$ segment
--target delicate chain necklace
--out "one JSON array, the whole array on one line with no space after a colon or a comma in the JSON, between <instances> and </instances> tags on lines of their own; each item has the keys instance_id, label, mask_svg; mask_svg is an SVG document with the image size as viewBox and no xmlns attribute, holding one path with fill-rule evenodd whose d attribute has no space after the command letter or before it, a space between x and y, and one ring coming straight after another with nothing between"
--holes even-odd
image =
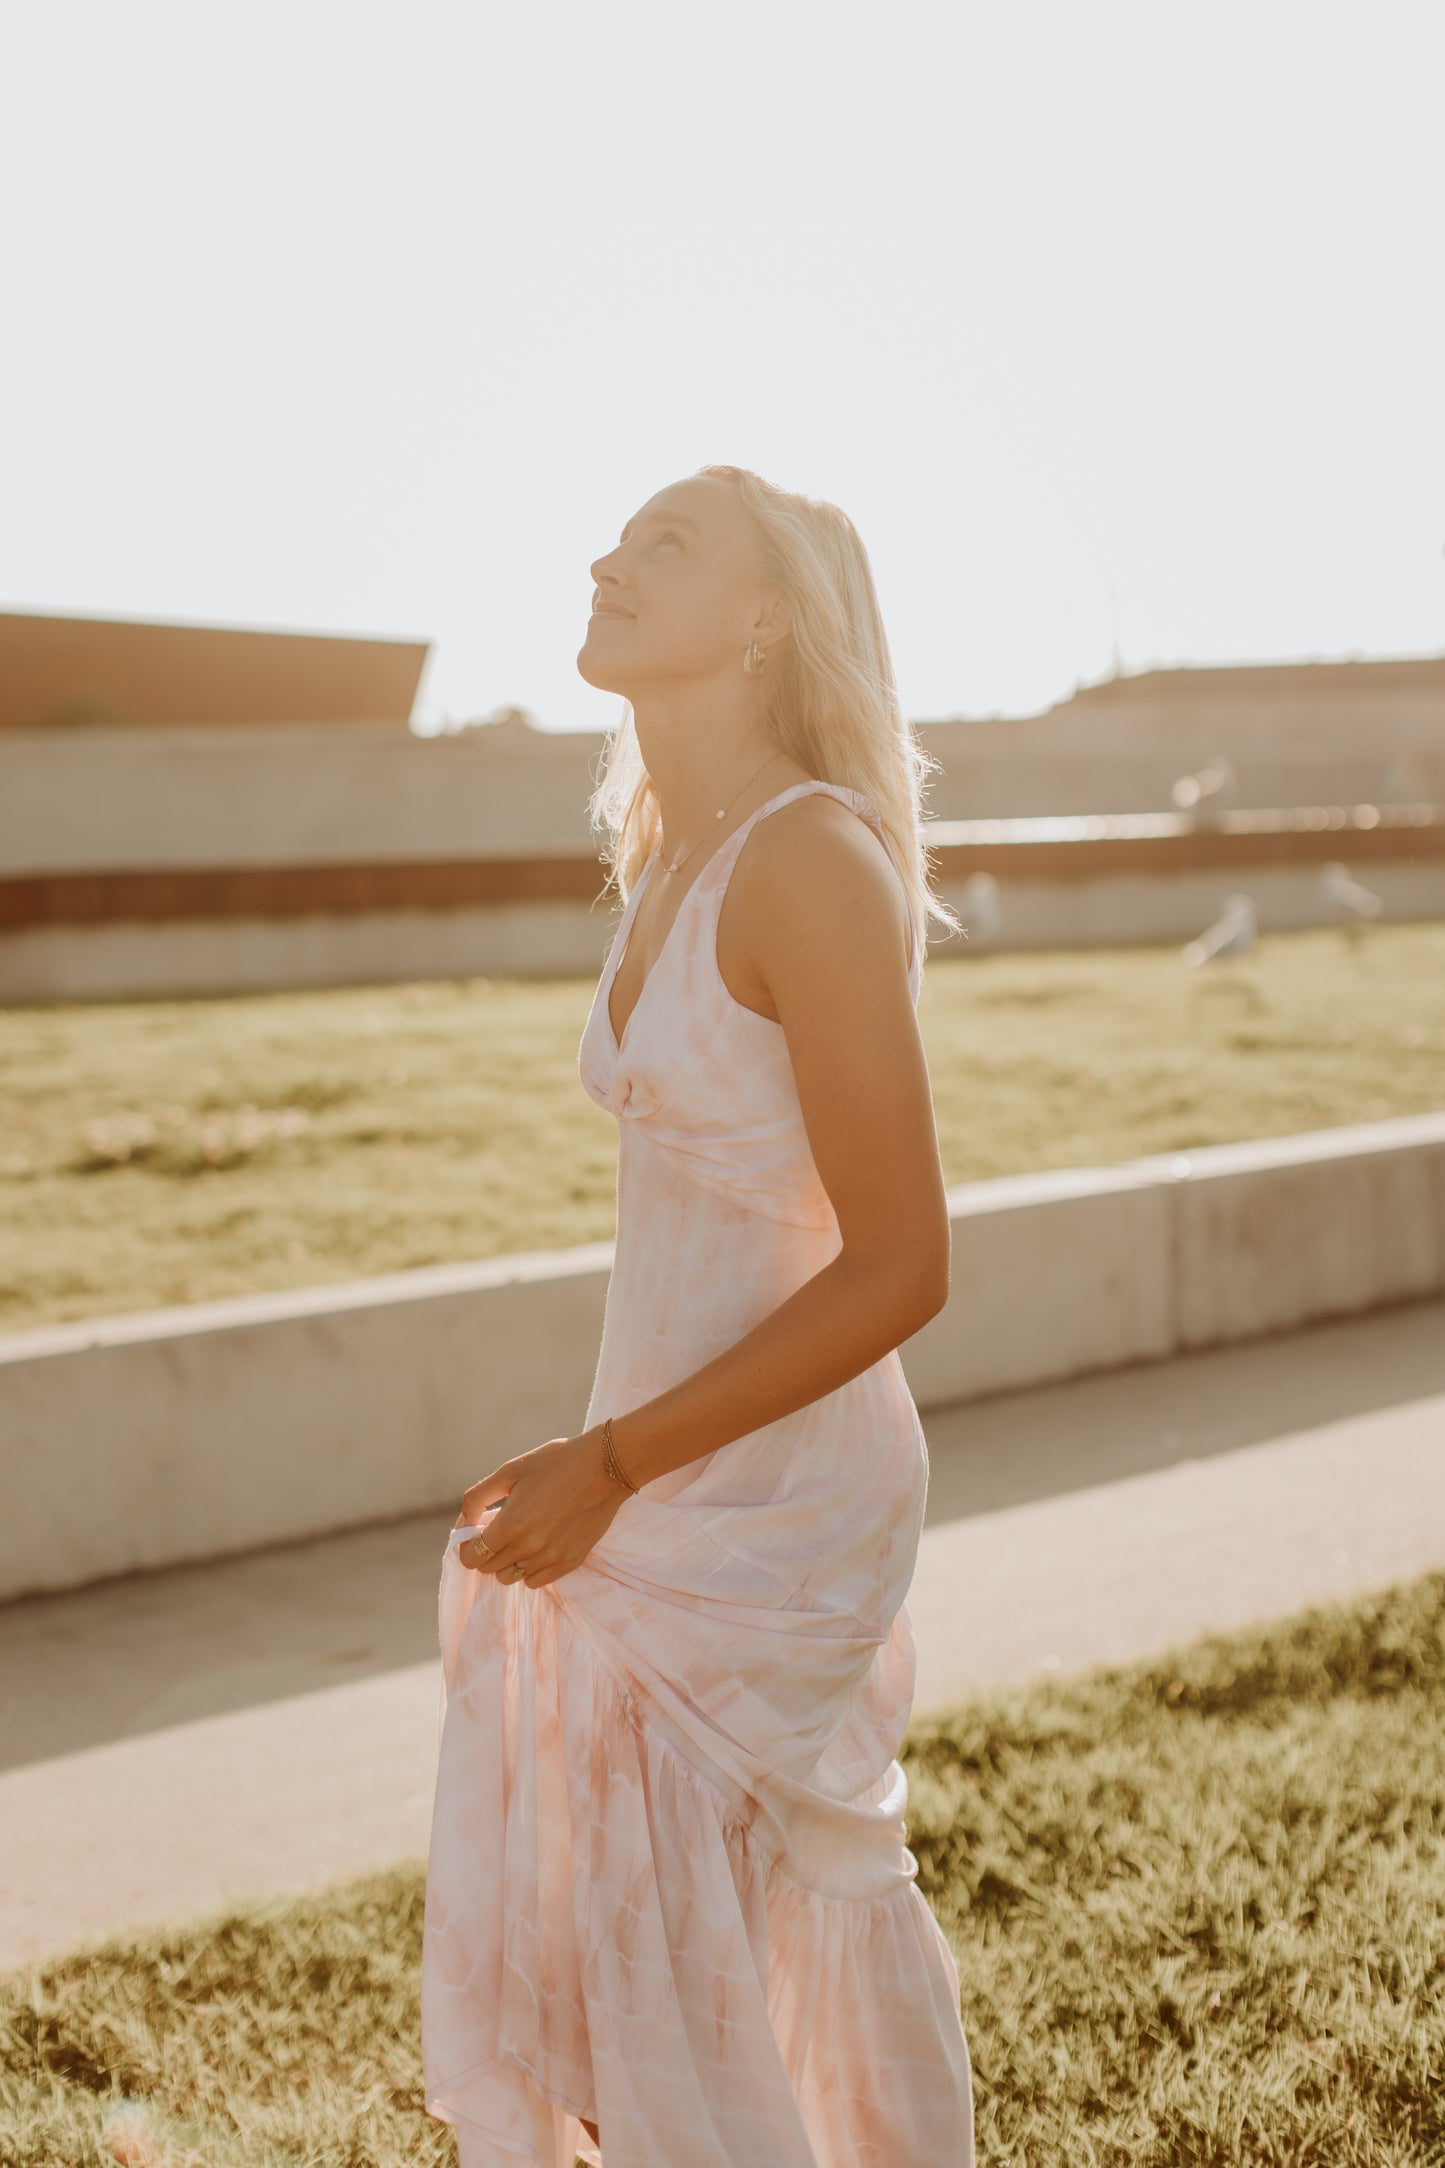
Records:
<instances>
[{"instance_id":1,"label":"delicate chain necklace","mask_svg":"<svg viewBox=\"0 0 1445 2168\"><path fill-rule=\"evenodd\" d=\"M728 804L716 812L715 820L721 822L750 786L773 762L783 757L781 752L775 752L762 765L741 787ZM695 844L681 857L669 866L664 856L662 860L664 874L675 875L688 861L706 838L706 830ZM661 834L659 825L659 839Z\"/></svg>"}]
</instances>

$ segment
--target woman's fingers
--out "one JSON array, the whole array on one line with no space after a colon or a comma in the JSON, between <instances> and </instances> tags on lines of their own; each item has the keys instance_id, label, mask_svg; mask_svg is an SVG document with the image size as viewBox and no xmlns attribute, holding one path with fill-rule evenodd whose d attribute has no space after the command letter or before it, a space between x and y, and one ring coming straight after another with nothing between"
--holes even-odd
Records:
<instances>
[{"instance_id":1,"label":"woman's fingers","mask_svg":"<svg viewBox=\"0 0 1445 2168\"><path fill-rule=\"evenodd\" d=\"M535 1540L529 1548L525 1534L513 1537L504 1544L496 1537L494 1524L483 1532L488 1549L483 1550L475 1537L457 1548L461 1562L472 1569L492 1576L509 1585L524 1581L529 1588L545 1586L575 1569L583 1560L573 1556L559 1558L551 1548Z\"/></svg>"},{"instance_id":2,"label":"woman's fingers","mask_svg":"<svg viewBox=\"0 0 1445 2168\"><path fill-rule=\"evenodd\" d=\"M481 1539L475 1537L460 1546L458 1554L463 1564L476 1571L495 1571L502 1562L511 1531L508 1521L508 1503L519 1472L516 1461L508 1461L465 1491L457 1525L481 1524L489 1513L493 1517L482 1527Z\"/></svg>"},{"instance_id":3,"label":"woman's fingers","mask_svg":"<svg viewBox=\"0 0 1445 2168\"><path fill-rule=\"evenodd\" d=\"M501 1503L511 1494L519 1470L515 1461L509 1461L502 1464L490 1474L468 1488L462 1501L462 1516L464 1521L476 1521L482 1513Z\"/></svg>"},{"instance_id":4,"label":"woman's fingers","mask_svg":"<svg viewBox=\"0 0 1445 2168\"><path fill-rule=\"evenodd\" d=\"M471 1538L460 1547L459 1554L464 1564L483 1573L497 1573L515 1563L517 1554L499 1542L490 1525L483 1528L480 1536Z\"/></svg>"},{"instance_id":5,"label":"woman's fingers","mask_svg":"<svg viewBox=\"0 0 1445 2168\"><path fill-rule=\"evenodd\" d=\"M553 1547L536 1531L529 1532L528 1519L513 1504L504 1504L483 1527L480 1538L473 1537L459 1548L463 1563L479 1571L496 1575L505 1580L511 1580L518 1565L530 1565L535 1562L549 1562L556 1556Z\"/></svg>"},{"instance_id":6,"label":"woman's fingers","mask_svg":"<svg viewBox=\"0 0 1445 2168\"><path fill-rule=\"evenodd\" d=\"M518 1557L526 1557L525 1540L526 1529L525 1518L514 1503L509 1501L503 1504L488 1520L482 1530L487 1546L497 1566L511 1562Z\"/></svg>"},{"instance_id":7,"label":"woman's fingers","mask_svg":"<svg viewBox=\"0 0 1445 2168\"><path fill-rule=\"evenodd\" d=\"M581 1440L557 1439L505 1463L466 1491L463 1503L462 1523L479 1525L481 1533L458 1546L458 1555L464 1565L510 1584L522 1581L533 1587L545 1586L581 1565L617 1511L612 1497L592 1498L592 1452L585 1455L585 1468L579 1468Z\"/></svg>"}]
</instances>

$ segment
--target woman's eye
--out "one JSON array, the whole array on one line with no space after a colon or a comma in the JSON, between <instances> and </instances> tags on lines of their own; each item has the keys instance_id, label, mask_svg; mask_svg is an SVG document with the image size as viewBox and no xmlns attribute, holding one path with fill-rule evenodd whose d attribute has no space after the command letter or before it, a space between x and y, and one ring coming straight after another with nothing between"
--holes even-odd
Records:
<instances>
[{"instance_id":1,"label":"woman's eye","mask_svg":"<svg viewBox=\"0 0 1445 2168\"><path fill-rule=\"evenodd\" d=\"M681 537L672 531L665 531L659 538L660 541L673 541L681 544Z\"/></svg>"}]
</instances>

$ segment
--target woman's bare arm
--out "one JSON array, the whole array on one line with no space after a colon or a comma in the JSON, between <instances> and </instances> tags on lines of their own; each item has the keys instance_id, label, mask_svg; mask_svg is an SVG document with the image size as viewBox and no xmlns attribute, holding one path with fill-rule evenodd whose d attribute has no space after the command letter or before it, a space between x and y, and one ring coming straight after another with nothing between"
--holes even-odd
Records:
<instances>
[{"instance_id":1,"label":"woman's bare arm","mask_svg":"<svg viewBox=\"0 0 1445 2168\"><path fill-rule=\"evenodd\" d=\"M949 1227L928 1073L907 977L908 917L901 889L875 837L835 801L812 798L770 817L750 838L729 890L720 958L742 961L730 989L761 1010L764 996L784 1031L813 1159L838 1221L842 1244L839 1255L728 1350L672 1388L612 1422L618 1457L634 1481L646 1481L779 1418L847 1382L905 1340L942 1306L948 1291Z\"/></svg>"}]
</instances>

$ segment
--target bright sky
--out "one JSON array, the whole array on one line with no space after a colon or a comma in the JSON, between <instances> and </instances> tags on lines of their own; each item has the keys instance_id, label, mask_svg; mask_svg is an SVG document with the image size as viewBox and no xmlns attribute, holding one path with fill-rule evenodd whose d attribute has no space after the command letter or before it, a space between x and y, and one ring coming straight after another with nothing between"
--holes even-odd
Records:
<instances>
[{"instance_id":1,"label":"bright sky","mask_svg":"<svg viewBox=\"0 0 1445 2168\"><path fill-rule=\"evenodd\" d=\"M437 643L420 708L432 725L517 702L552 728L610 726L619 706L575 675L596 557L649 494L708 460L731 460L846 507L870 548L909 715L1030 711L1123 664L1445 650L1444 10L1437 0L1211 0L1207 7L1096 0L736 0L736 4L273 0L217 5L53 1L9 12L0 140L5 225L0 606L427 636Z\"/></svg>"}]
</instances>

